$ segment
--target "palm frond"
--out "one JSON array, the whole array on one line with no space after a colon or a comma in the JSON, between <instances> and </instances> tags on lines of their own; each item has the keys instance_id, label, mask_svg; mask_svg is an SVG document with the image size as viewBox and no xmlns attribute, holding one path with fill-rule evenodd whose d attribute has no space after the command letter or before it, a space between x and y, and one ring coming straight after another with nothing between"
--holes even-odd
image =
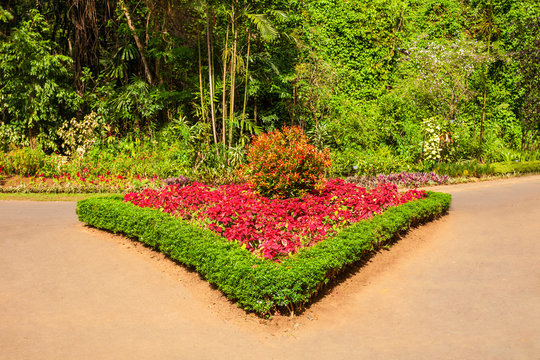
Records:
<instances>
[{"instance_id":1,"label":"palm frond","mask_svg":"<svg viewBox=\"0 0 540 360\"><path fill-rule=\"evenodd\" d=\"M257 28L262 38L266 41L270 42L274 40L279 37L279 33L268 19L265 14L255 14L247 13L246 16Z\"/></svg>"},{"instance_id":2,"label":"palm frond","mask_svg":"<svg viewBox=\"0 0 540 360\"><path fill-rule=\"evenodd\" d=\"M270 10L271 14L275 17L278 22L282 23L290 19L289 18L289 17L284 11L280 10Z\"/></svg>"}]
</instances>

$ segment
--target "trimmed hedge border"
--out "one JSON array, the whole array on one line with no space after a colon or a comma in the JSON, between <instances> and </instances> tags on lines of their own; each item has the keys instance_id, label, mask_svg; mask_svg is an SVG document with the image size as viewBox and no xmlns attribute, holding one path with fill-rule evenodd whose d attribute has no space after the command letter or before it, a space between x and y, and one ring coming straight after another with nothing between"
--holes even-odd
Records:
<instances>
[{"instance_id":1,"label":"trimmed hedge border","mask_svg":"<svg viewBox=\"0 0 540 360\"><path fill-rule=\"evenodd\" d=\"M389 208L385 212L370 219L354 224L335 235L310 247L301 250L291 258L283 260L281 264L258 258L239 245L209 231L192 225L180 219L154 209L138 207L130 203L123 203L123 196L97 197L79 201L76 208L79 220L92 226L135 238L181 263L193 268L244 309L266 315L271 314L279 308L285 308L292 312L300 310L319 290L348 265L355 263L399 234L412 226L429 221L445 213L450 206L451 194L429 192L426 198Z\"/></svg>"},{"instance_id":2,"label":"trimmed hedge border","mask_svg":"<svg viewBox=\"0 0 540 360\"><path fill-rule=\"evenodd\" d=\"M539 161L517 162L503 162L495 163L491 164L492 169L494 174L506 174L519 173L523 174L530 173L536 173L540 172L540 159Z\"/></svg>"}]
</instances>

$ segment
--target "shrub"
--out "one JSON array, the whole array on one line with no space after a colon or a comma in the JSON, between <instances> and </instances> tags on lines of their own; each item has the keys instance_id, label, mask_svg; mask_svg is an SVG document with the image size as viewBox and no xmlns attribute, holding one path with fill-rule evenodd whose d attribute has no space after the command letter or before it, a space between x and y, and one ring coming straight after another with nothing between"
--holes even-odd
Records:
<instances>
[{"instance_id":1,"label":"shrub","mask_svg":"<svg viewBox=\"0 0 540 360\"><path fill-rule=\"evenodd\" d=\"M190 185L192 182L192 180L187 177L181 176L177 176L179 177L174 177L168 178L164 180L164 183L169 186L170 185L177 185L178 187L182 187Z\"/></svg>"},{"instance_id":2,"label":"shrub","mask_svg":"<svg viewBox=\"0 0 540 360\"><path fill-rule=\"evenodd\" d=\"M258 258L239 244L231 242L212 232L193 225L155 209L141 208L123 201L123 197L93 198L78 202L77 211L80 220L98 228L123 233L153 247L173 259L194 269L231 299L236 300L242 308L262 314L269 314L279 309L300 310L332 278L349 265L366 258L372 250L384 245L397 234L413 225L427 221L445 212L450 207L451 195L428 192L427 198L409 202L390 208L385 212L370 219L356 223L333 236L310 247L302 249L296 254L280 263Z\"/></svg>"},{"instance_id":3,"label":"shrub","mask_svg":"<svg viewBox=\"0 0 540 360\"><path fill-rule=\"evenodd\" d=\"M417 172L413 173L401 172L402 173L380 174L376 176L360 176L348 177L346 181L368 188L372 188L382 184L389 183L398 186L409 187L413 187L437 184L444 184L449 182L450 178L446 175L440 175L433 172L427 173Z\"/></svg>"},{"instance_id":4,"label":"shrub","mask_svg":"<svg viewBox=\"0 0 540 360\"><path fill-rule=\"evenodd\" d=\"M31 146L27 138L20 129L15 126L5 124L0 121L0 151L8 152L17 148L18 147L24 147Z\"/></svg>"},{"instance_id":5,"label":"shrub","mask_svg":"<svg viewBox=\"0 0 540 360\"><path fill-rule=\"evenodd\" d=\"M488 164L481 164L474 160L470 161L467 161L455 163L441 163L437 164L436 168L434 169L436 173L443 175L447 175L453 177L479 177L491 175L493 174L493 168Z\"/></svg>"},{"instance_id":6,"label":"shrub","mask_svg":"<svg viewBox=\"0 0 540 360\"><path fill-rule=\"evenodd\" d=\"M83 120L78 122L76 118L73 118L69 121L64 122L58 131L58 135L63 142L61 146L66 155L84 155L96 141L97 136L96 136L100 126L100 118L94 111L92 113L85 115Z\"/></svg>"},{"instance_id":7,"label":"shrub","mask_svg":"<svg viewBox=\"0 0 540 360\"><path fill-rule=\"evenodd\" d=\"M34 175L40 171L45 162L46 156L41 149L33 149L26 146L25 148L14 150L6 154L3 158L4 166L6 174L30 175Z\"/></svg>"},{"instance_id":8,"label":"shrub","mask_svg":"<svg viewBox=\"0 0 540 360\"><path fill-rule=\"evenodd\" d=\"M331 176L345 177L366 175L367 176L375 176L379 174L387 174L410 170L415 166L402 156L393 154L389 147L382 146L374 150L368 149L350 148L343 151L333 151L331 155L332 157L332 166L330 172Z\"/></svg>"},{"instance_id":9,"label":"shrub","mask_svg":"<svg viewBox=\"0 0 540 360\"><path fill-rule=\"evenodd\" d=\"M522 173L536 173L540 172L540 161L532 161L528 162L504 162L496 163L492 164L494 174Z\"/></svg>"},{"instance_id":10,"label":"shrub","mask_svg":"<svg viewBox=\"0 0 540 360\"><path fill-rule=\"evenodd\" d=\"M308 139L300 127L285 127L280 131L262 134L254 138L247 152L248 163L243 169L255 188L261 195L271 197L300 197L313 190L322 183L326 170L331 164L330 156L328 150L321 151L314 146L308 143Z\"/></svg>"}]
</instances>

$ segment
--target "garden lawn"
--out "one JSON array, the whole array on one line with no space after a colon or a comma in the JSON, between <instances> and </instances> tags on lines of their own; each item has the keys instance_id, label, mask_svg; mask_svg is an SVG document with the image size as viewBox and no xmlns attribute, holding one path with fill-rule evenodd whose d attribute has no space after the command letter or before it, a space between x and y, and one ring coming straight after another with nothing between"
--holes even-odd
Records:
<instances>
[{"instance_id":1,"label":"garden lawn","mask_svg":"<svg viewBox=\"0 0 540 360\"><path fill-rule=\"evenodd\" d=\"M242 307L260 314L269 314L284 307L292 312L300 309L333 277L346 266L358 261L412 225L427 221L445 212L449 208L451 196L447 194L418 191L414 190L401 194L392 185L382 185L369 192L362 188L337 180L328 182L320 192L300 199L267 199L258 196L245 185L231 185L227 187L212 188L199 184L184 188L172 186L159 191L149 190L121 197L95 198L79 201L77 210L80 220L98 228L123 233L155 248L175 260L192 267Z\"/></svg>"}]
</instances>

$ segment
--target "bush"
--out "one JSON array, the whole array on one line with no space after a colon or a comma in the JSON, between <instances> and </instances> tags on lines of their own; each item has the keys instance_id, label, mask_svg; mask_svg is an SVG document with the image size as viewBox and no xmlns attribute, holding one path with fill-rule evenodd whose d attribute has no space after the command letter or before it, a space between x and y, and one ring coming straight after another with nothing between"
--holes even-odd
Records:
<instances>
[{"instance_id":1,"label":"bush","mask_svg":"<svg viewBox=\"0 0 540 360\"><path fill-rule=\"evenodd\" d=\"M402 173L380 174L376 176L360 176L348 177L346 181L368 188L372 188L382 184L393 184L397 186L410 187L414 187L438 184L445 184L449 182L450 178L445 175L439 175L433 172L429 173L425 173L417 172L413 173L401 172Z\"/></svg>"},{"instance_id":2,"label":"bush","mask_svg":"<svg viewBox=\"0 0 540 360\"><path fill-rule=\"evenodd\" d=\"M477 177L479 178L485 176L492 175L493 171L492 167L488 164L481 164L474 160L469 161L465 161L454 163L438 163L434 169L436 173L443 175L447 175L453 177Z\"/></svg>"},{"instance_id":3,"label":"bush","mask_svg":"<svg viewBox=\"0 0 540 360\"><path fill-rule=\"evenodd\" d=\"M285 127L280 131L276 131L260 135L254 139L247 152L248 163L244 168L245 173L260 194L269 197L299 197L314 190L322 182L326 170L331 164L330 156L328 150L321 151L308 143L308 139L300 127Z\"/></svg>"},{"instance_id":4,"label":"bush","mask_svg":"<svg viewBox=\"0 0 540 360\"><path fill-rule=\"evenodd\" d=\"M387 174L405 171L416 170L414 165L408 162L404 157L394 155L388 147L380 147L375 150L357 149L351 148L340 152L336 151L332 153L332 167L330 172L332 176L346 177L363 175L368 176L375 176L379 174Z\"/></svg>"},{"instance_id":5,"label":"bush","mask_svg":"<svg viewBox=\"0 0 540 360\"><path fill-rule=\"evenodd\" d=\"M10 125L5 124L0 121L0 151L8 152L17 148L18 147L24 147L31 146L27 138L23 133L20 128Z\"/></svg>"},{"instance_id":6,"label":"bush","mask_svg":"<svg viewBox=\"0 0 540 360\"><path fill-rule=\"evenodd\" d=\"M122 201L123 197L93 198L77 202L77 212L80 220L98 228L125 234L155 248L175 260L193 268L244 309L263 314L270 314L278 309L301 310L306 303L335 276L347 266L366 258L372 250L384 245L396 235L414 225L427 221L445 212L450 207L451 195L429 192L427 198L393 207L369 220L361 221L310 247L300 250L297 254L278 263L256 257L243 247L211 232L193 225L155 209L143 208Z\"/></svg>"},{"instance_id":7,"label":"bush","mask_svg":"<svg viewBox=\"0 0 540 360\"><path fill-rule=\"evenodd\" d=\"M496 163L492 164L494 174L522 173L533 173L540 172L540 161L532 161L528 162L504 162Z\"/></svg>"},{"instance_id":8,"label":"bush","mask_svg":"<svg viewBox=\"0 0 540 360\"><path fill-rule=\"evenodd\" d=\"M42 168L45 163L46 156L41 149L34 149L27 147L15 150L14 150L5 154L1 160L3 162L4 170L6 174L18 175L22 175L24 176L37 174Z\"/></svg>"},{"instance_id":9,"label":"bush","mask_svg":"<svg viewBox=\"0 0 540 360\"><path fill-rule=\"evenodd\" d=\"M85 115L83 120L79 121L75 118L64 122L58 131L59 138L63 141L61 146L66 155L77 155L82 156L87 152L96 141L100 126L100 118L94 111L92 113Z\"/></svg>"}]
</instances>

